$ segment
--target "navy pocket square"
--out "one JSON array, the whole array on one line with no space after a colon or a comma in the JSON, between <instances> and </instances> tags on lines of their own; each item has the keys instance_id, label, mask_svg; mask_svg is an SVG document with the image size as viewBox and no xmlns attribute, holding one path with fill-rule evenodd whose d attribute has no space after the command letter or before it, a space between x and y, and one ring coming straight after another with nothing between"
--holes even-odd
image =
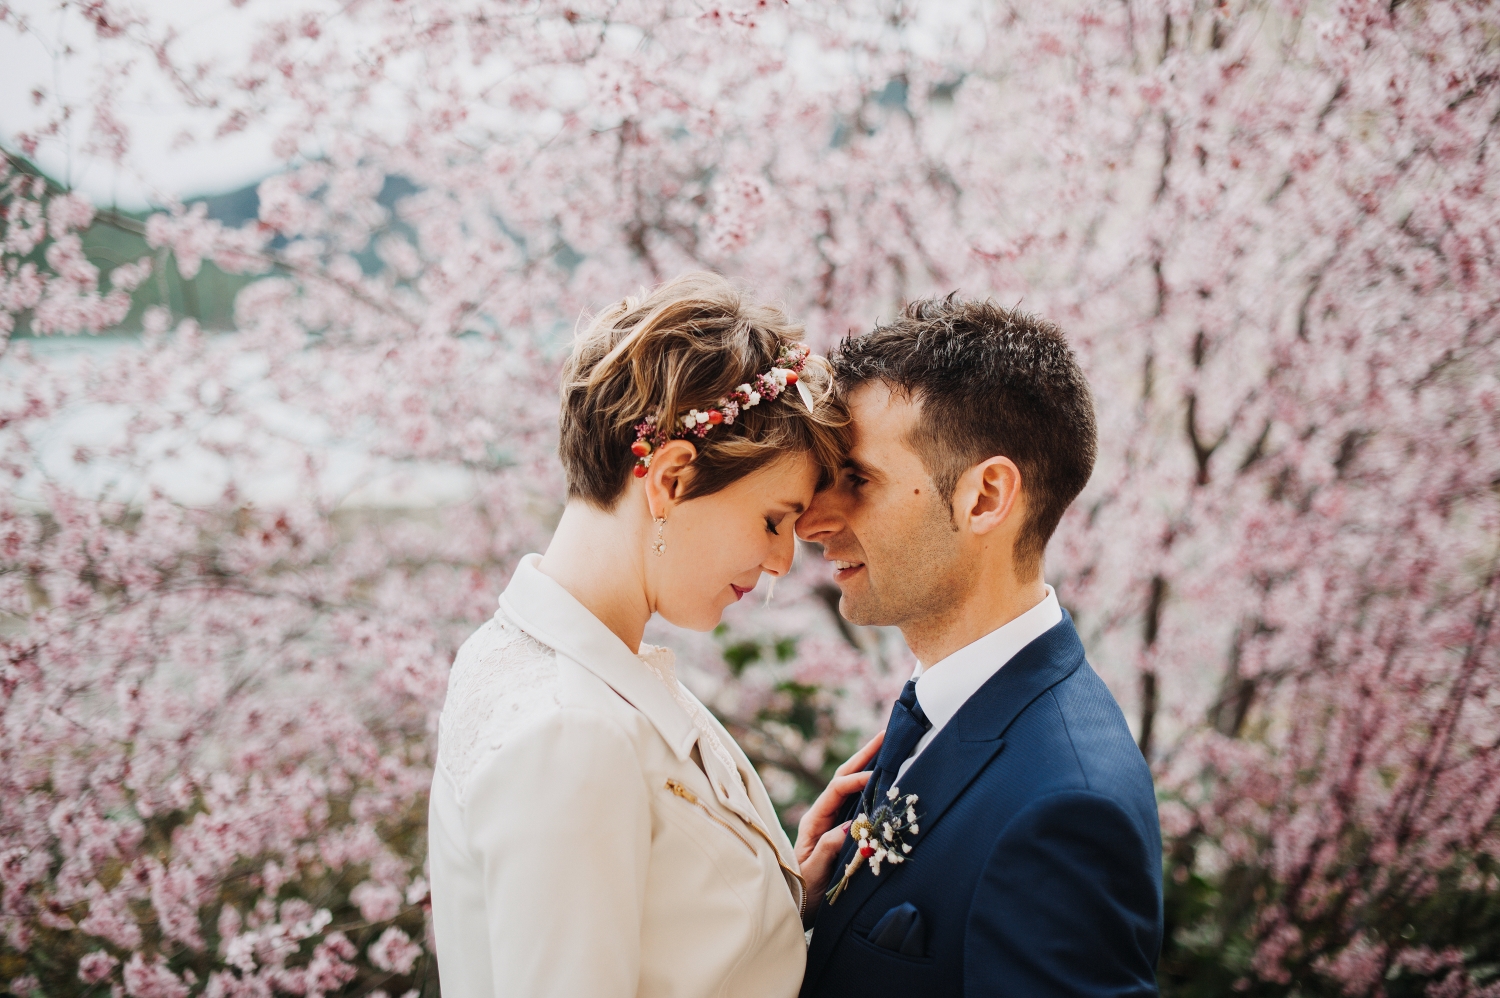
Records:
<instances>
[{"instance_id":1,"label":"navy pocket square","mask_svg":"<svg viewBox=\"0 0 1500 998\"><path fill-rule=\"evenodd\" d=\"M925 932L921 915L917 908L908 901L888 910L872 928L868 936L869 941L875 945L907 956L920 957L924 954Z\"/></svg>"}]
</instances>

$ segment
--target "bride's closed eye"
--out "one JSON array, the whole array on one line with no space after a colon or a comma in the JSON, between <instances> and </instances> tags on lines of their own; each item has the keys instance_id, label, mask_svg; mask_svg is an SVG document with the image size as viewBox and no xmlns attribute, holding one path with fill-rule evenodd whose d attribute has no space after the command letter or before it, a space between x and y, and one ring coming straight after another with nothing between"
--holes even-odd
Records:
<instances>
[{"instance_id":1,"label":"bride's closed eye","mask_svg":"<svg viewBox=\"0 0 1500 998\"><path fill-rule=\"evenodd\" d=\"M777 522L773 520L771 516L766 516L765 519L766 528L772 535L779 535L779 531L777 529Z\"/></svg>"}]
</instances>

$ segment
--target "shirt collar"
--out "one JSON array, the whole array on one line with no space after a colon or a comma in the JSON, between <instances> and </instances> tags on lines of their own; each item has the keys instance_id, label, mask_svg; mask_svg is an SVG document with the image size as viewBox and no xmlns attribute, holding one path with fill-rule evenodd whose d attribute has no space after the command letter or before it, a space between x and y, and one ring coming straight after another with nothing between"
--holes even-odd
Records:
<instances>
[{"instance_id":1,"label":"shirt collar","mask_svg":"<svg viewBox=\"0 0 1500 998\"><path fill-rule=\"evenodd\" d=\"M540 554L530 554L521 559L499 603L505 614L527 633L594 674L649 719L680 760L690 758L698 729L659 679L635 653L559 583L539 570Z\"/></svg>"},{"instance_id":2,"label":"shirt collar","mask_svg":"<svg viewBox=\"0 0 1500 998\"><path fill-rule=\"evenodd\" d=\"M1045 598L1031 609L926 668L919 661L913 673L919 705L935 730L944 726L973 694L1021 650L1061 621L1062 613L1053 588L1045 585Z\"/></svg>"}]
</instances>

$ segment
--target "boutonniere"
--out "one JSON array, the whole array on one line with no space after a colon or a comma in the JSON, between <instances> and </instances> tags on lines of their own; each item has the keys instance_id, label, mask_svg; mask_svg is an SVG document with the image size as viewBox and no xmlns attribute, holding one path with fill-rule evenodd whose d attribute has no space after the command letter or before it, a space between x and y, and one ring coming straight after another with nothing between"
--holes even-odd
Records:
<instances>
[{"instance_id":1,"label":"boutonniere","mask_svg":"<svg viewBox=\"0 0 1500 998\"><path fill-rule=\"evenodd\" d=\"M918 820L914 807L918 799L917 795L906 795L903 799L898 787L892 786L886 794L886 801L880 804L873 816L861 812L851 823L849 835L858 843L855 855L846 868L841 879L827 894L828 904L834 903L860 865L867 862L872 873L878 877L882 863L897 865L905 861L913 846L905 841L906 834L916 835L919 831Z\"/></svg>"}]
</instances>

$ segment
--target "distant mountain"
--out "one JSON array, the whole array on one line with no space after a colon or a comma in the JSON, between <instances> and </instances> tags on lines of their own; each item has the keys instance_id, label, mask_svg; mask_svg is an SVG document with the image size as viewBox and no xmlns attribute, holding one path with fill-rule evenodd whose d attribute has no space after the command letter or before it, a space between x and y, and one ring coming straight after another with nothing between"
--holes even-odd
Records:
<instances>
[{"instance_id":1,"label":"distant mountain","mask_svg":"<svg viewBox=\"0 0 1500 998\"><path fill-rule=\"evenodd\" d=\"M193 280L184 280L170 261L163 270L141 285L133 295L133 305L125 320L110 332L133 333L141 331L144 310L165 302L176 317L194 317L205 329L220 330L232 328L234 299L238 291L257 277L226 274L206 260ZM140 233L140 224L151 212L102 211L82 237L86 255L105 275L116 266L153 253ZM229 227L239 227L258 218L258 182L232 191L188 199L187 205L204 203L208 216ZM408 178L393 175L386 178L376 201L391 210L398 200L419 190ZM371 247L355 256L366 273L376 273L383 265ZM53 188L61 191L64 187L23 159L7 154L20 170L45 177ZM28 317L22 316L14 335L22 339L30 335ZM40 266L45 254L45 243L30 254ZM403 222L393 222L394 230L410 233ZM271 244L276 249L285 243L279 235Z\"/></svg>"},{"instance_id":2,"label":"distant mountain","mask_svg":"<svg viewBox=\"0 0 1500 998\"><path fill-rule=\"evenodd\" d=\"M239 226L258 217L258 182L237 190L215 195L190 199L188 204L205 203L209 217L220 221L227 226ZM404 176L392 175L386 177L381 190L375 200L387 209L392 209L398 200L416 192L420 189Z\"/></svg>"},{"instance_id":3,"label":"distant mountain","mask_svg":"<svg viewBox=\"0 0 1500 998\"><path fill-rule=\"evenodd\" d=\"M207 205L208 216L230 227L237 227L258 217L258 183L230 192L212 196L193 199L192 203L201 202Z\"/></svg>"}]
</instances>

